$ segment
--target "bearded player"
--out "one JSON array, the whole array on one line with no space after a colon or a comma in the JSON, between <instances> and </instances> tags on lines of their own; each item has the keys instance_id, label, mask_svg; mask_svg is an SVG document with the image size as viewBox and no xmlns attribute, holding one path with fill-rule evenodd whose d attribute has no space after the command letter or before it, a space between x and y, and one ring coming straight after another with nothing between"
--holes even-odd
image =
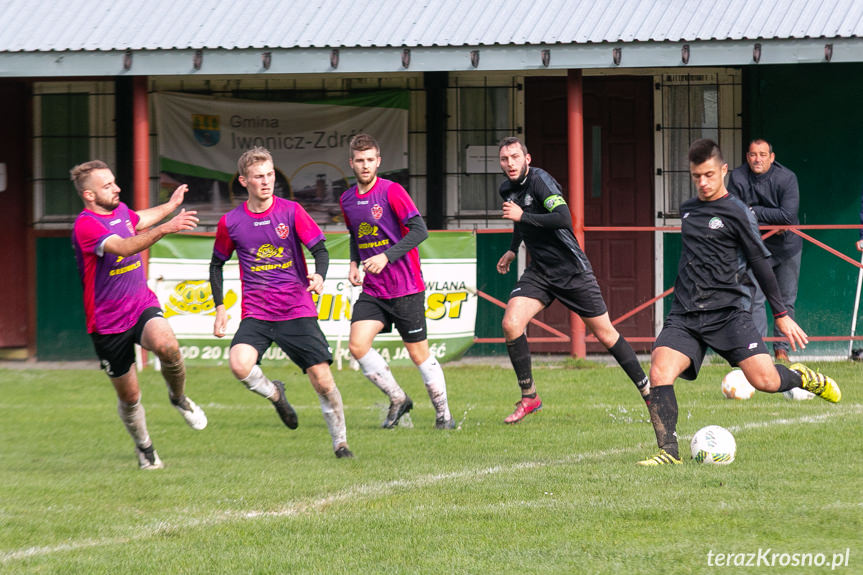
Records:
<instances>
[{"instance_id":1,"label":"bearded player","mask_svg":"<svg viewBox=\"0 0 863 575\"><path fill-rule=\"evenodd\" d=\"M377 172L382 160L378 143L368 134L358 134L351 139L349 162L358 182L341 195L340 204L350 235L350 263L349 282L363 288L352 312L349 349L365 376L389 397L390 407L381 427L390 429L396 426L402 416L413 408L413 401L397 383L385 359L371 346L378 332L390 333L394 324L413 362L418 368L436 413L435 425L436 429L453 429L455 425L448 406L446 383L442 368L429 349L425 316L425 289L417 246L428 237L427 228L415 205L403 187L397 183L378 177ZM366 274L361 278L360 266Z\"/></svg>"},{"instance_id":2,"label":"bearded player","mask_svg":"<svg viewBox=\"0 0 863 575\"><path fill-rule=\"evenodd\" d=\"M71 237L82 282L87 328L102 366L114 386L118 399L118 414L133 440L140 469L159 469L164 467L149 435L135 364L135 344L155 353L161 363L161 373L168 388L170 401L193 429L202 430L208 425L206 415L185 393L185 366L174 332L165 318L155 295L147 286L141 253L167 234L194 229L197 224L196 212L183 210L168 222L156 225L181 205L188 187L184 185L177 188L165 204L135 212L119 200L120 190L108 165L98 159L75 166L70 172L71 179L85 206L75 222Z\"/></svg>"}]
</instances>

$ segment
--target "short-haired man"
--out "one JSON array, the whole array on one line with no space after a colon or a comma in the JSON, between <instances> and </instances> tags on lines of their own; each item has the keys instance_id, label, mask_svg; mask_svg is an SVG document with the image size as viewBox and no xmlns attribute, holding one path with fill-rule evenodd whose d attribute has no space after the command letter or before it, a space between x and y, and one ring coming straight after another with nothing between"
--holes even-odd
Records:
<instances>
[{"instance_id":1,"label":"short-haired man","mask_svg":"<svg viewBox=\"0 0 863 575\"><path fill-rule=\"evenodd\" d=\"M323 416L331 436L334 453L339 458L354 457L347 444L343 402L330 368L332 359L328 344L317 321L317 312L311 293L321 294L330 259L321 230L299 203L274 196L276 179L272 156L268 150L258 147L245 151L238 160L239 183L248 191L248 199L219 219L210 267L210 279L216 311L214 336L225 337L228 317L223 300L223 266L236 250L241 272L242 296L242 321L231 343L229 362L232 374L251 391L270 400L285 425L292 430L298 427L297 414L287 400L283 382L267 378L259 366L262 356L274 341L306 374L318 396ZM315 259L315 272L309 275L302 248L305 244Z\"/></svg>"},{"instance_id":2,"label":"short-haired man","mask_svg":"<svg viewBox=\"0 0 863 575\"><path fill-rule=\"evenodd\" d=\"M748 205L754 214L759 225L799 225L798 213L800 200L797 177L794 172L776 161L772 144L761 138L750 141L745 163L734 170L729 174L727 190ZM763 240L771 255L770 260L788 316L794 320L802 253L802 238L794 233L781 231ZM762 337L767 337L767 322L764 292L756 281L753 288L752 313L753 320ZM782 340L773 343L775 358L788 362L789 343ZM774 334L779 337L784 335L774 322Z\"/></svg>"},{"instance_id":3,"label":"short-haired man","mask_svg":"<svg viewBox=\"0 0 863 575\"><path fill-rule=\"evenodd\" d=\"M135 344L155 353L161 364L161 372L168 388L170 401L193 429L200 430L207 426L206 414L185 394L185 365L175 336L159 305L156 296L147 286L141 253L166 235L195 228L198 220L194 211L182 211L168 222L156 225L182 204L188 186L179 186L165 204L135 212L119 199L120 190L108 165L99 159L73 166L69 174L85 207L74 222L72 242L82 283L87 328L102 366L114 386L118 399L118 414L133 440L140 469L159 469L163 466L148 432L135 363Z\"/></svg>"},{"instance_id":4,"label":"short-haired man","mask_svg":"<svg viewBox=\"0 0 863 575\"><path fill-rule=\"evenodd\" d=\"M677 377L695 380L709 346L733 366L739 366L750 383L761 392L775 393L801 387L831 402L841 401L841 391L834 380L799 363L789 366L774 364L752 318L748 305L749 287L740 282L750 267L777 316L777 323L795 350L809 341L805 333L788 314L768 259L770 255L761 239L756 220L746 205L727 191L724 184L727 168L718 145L708 138L694 141L689 150L690 175L697 190L697 197L686 200L680 205L682 249L672 306L652 351L650 375L651 387L649 411L660 451L656 456L640 461L640 465L650 466L681 463L676 430L678 407L673 385Z\"/></svg>"},{"instance_id":5,"label":"short-haired man","mask_svg":"<svg viewBox=\"0 0 863 575\"><path fill-rule=\"evenodd\" d=\"M357 134L350 142L349 162L358 182L342 194L340 203L346 225L350 233L350 260L349 282L363 288L352 312L349 348L365 376L390 398L390 407L381 427L389 429L395 427L403 415L412 409L413 402L396 381L386 361L372 346L375 336L381 332L390 333L393 323L400 334L410 357L419 370L436 413L435 428L450 429L455 425L448 406L446 383L441 366L429 349L425 317L425 289L417 246L428 237L426 225L406 190L398 183L378 177L377 172L382 160L378 143L368 134ZM366 273L363 279L360 273L360 264Z\"/></svg>"},{"instance_id":6,"label":"short-haired man","mask_svg":"<svg viewBox=\"0 0 863 575\"><path fill-rule=\"evenodd\" d=\"M530 165L531 157L524 143L516 137L508 137L501 141L499 148L500 166L507 179L499 189L503 201L503 218L513 221L513 233L510 247L497 262L498 273L507 274L523 240L532 260L510 294L502 324L507 348L522 396L513 413L503 420L513 425L543 406L533 378L530 352L525 329L532 318L556 299L581 317L587 327L609 351L647 401L649 382L632 348L613 326L590 263L574 236L570 212L557 181L544 170Z\"/></svg>"}]
</instances>

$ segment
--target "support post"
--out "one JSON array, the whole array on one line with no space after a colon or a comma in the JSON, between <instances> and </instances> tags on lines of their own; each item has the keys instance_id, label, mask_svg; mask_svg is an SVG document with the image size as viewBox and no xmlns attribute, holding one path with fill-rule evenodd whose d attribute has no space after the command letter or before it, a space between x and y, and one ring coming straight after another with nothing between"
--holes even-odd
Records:
<instances>
[{"instance_id":1,"label":"support post","mask_svg":"<svg viewBox=\"0 0 863 575\"><path fill-rule=\"evenodd\" d=\"M572 217L573 231L581 248L585 250L584 227L584 178L585 170L584 165L583 88L582 71L570 69L567 74L567 119L568 159L568 184L569 192L568 202ZM576 313L570 312L571 356L586 357L585 326Z\"/></svg>"}]
</instances>

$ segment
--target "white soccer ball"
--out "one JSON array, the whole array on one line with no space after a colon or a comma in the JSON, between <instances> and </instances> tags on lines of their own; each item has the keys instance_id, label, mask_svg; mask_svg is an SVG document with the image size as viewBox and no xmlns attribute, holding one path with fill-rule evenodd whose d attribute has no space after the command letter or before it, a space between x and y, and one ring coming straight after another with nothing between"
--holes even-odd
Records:
<instances>
[{"instance_id":1,"label":"white soccer ball","mask_svg":"<svg viewBox=\"0 0 863 575\"><path fill-rule=\"evenodd\" d=\"M750 384L743 373L741 369L733 369L722 378L721 390L724 396L729 399L745 400L751 398L755 392L755 388Z\"/></svg>"},{"instance_id":2,"label":"white soccer ball","mask_svg":"<svg viewBox=\"0 0 863 575\"><path fill-rule=\"evenodd\" d=\"M814 394L802 388L797 387L783 392L784 397L789 400L812 400L815 396Z\"/></svg>"},{"instance_id":3,"label":"white soccer ball","mask_svg":"<svg viewBox=\"0 0 863 575\"><path fill-rule=\"evenodd\" d=\"M732 434L724 428L716 425L710 425L699 430L693 437L691 443L691 453L694 460L699 463L719 465L729 464L734 461L736 452L736 442Z\"/></svg>"}]
</instances>

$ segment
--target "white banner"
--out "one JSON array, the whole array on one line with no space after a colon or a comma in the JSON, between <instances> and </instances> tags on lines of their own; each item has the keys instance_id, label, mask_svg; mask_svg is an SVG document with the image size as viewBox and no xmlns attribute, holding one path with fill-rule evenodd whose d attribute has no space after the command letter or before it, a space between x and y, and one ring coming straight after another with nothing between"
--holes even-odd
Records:
<instances>
[{"instance_id":1,"label":"white banner","mask_svg":"<svg viewBox=\"0 0 863 575\"><path fill-rule=\"evenodd\" d=\"M186 204L203 215L202 221L216 220L233 205L245 199L245 190L235 181L237 160L244 151L256 146L266 147L272 154L277 172L276 195L299 201L320 224L331 223L339 218L338 198L354 179L348 164L350 137L361 132L370 133L379 143L383 160L381 174L407 187L407 158L408 97L405 91L382 91L367 95L326 101L322 103L298 103L219 98L173 93L157 93L155 103L162 185L159 193L165 197L179 183L190 184Z\"/></svg>"},{"instance_id":2,"label":"white banner","mask_svg":"<svg viewBox=\"0 0 863 575\"><path fill-rule=\"evenodd\" d=\"M223 268L223 294L229 317L225 338L213 337L214 308L209 281L209 255L212 249L212 238L172 236L151 247L148 274L150 287L155 293L180 343L186 360L225 362L231 340L241 321L241 285L237 260L232 257ZM460 357L473 343L477 307L475 237L466 232L435 232L421 246L422 269L426 287L426 320L432 352L442 361ZM323 293L315 298L320 326L330 344L337 364L349 359L348 345L351 311L362 288L352 286L347 280L349 261L337 257L331 260ZM394 328L392 333L379 335L375 340L375 348L390 361L410 360L397 332ZM283 359L285 354L274 346L268 352L268 358ZM314 261L308 261L309 269L314 270ZM448 252L454 257L439 257ZM347 239L343 233L339 239ZM343 246L337 251L346 251Z\"/></svg>"}]
</instances>

